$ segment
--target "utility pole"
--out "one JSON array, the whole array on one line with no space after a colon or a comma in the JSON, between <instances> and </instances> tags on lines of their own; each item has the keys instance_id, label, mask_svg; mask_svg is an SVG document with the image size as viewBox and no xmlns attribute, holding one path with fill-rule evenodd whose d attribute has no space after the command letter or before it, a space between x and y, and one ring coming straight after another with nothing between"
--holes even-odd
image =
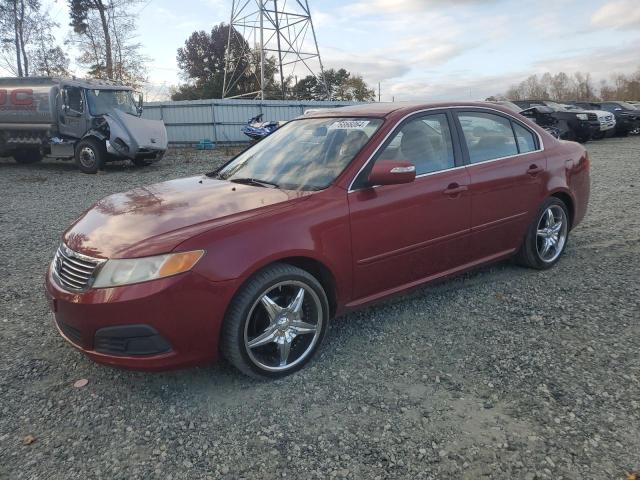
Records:
<instances>
[{"instance_id":1,"label":"utility pole","mask_svg":"<svg viewBox=\"0 0 640 480\"><path fill-rule=\"evenodd\" d=\"M225 69L223 81L223 98L248 97L264 99L267 86L271 78L267 78L267 64L276 63L280 78L282 99L286 98L285 78L310 75L315 76L328 98L329 94L324 73L324 69L312 20L308 0L283 1L275 0L232 0L232 6L225 58ZM255 76L258 87L256 91L234 96L233 92L239 81L249 75ZM260 60L259 72L254 59L259 48Z\"/></svg>"},{"instance_id":2,"label":"utility pole","mask_svg":"<svg viewBox=\"0 0 640 480\"><path fill-rule=\"evenodd\" d=\"M381 100L381 82L379 82L378 85L378 101L380 104Z\"/></svg>"},{"instance_id":3,"label":"utility pole","mask_svg":"<svg viewBox=\"0 0 640 480\"><path fill-rule=\"evenodd\" d=\"M261 87L260 92L261 96L261 100L264 101L265 97L264 93L265 87L265 63L264 40L264 7L263 0L259 0L260 12L260 83Z\"/></svg>"}]
</instances>

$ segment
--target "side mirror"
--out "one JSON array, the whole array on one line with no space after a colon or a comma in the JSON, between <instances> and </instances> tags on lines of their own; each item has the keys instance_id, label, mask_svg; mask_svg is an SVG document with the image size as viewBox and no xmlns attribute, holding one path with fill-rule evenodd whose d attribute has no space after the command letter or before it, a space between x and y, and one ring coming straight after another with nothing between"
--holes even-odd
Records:
<instances>
[{"instance_id":1,"label":"side mirror","mask_svg":"<svg viewBox=\"0 0 640 480\"><path fill-rule=\"evenodd\" d=\"M380 185L390 185L412 183L416 177L416 166L410 162L404 161L383 160L375 163L373 168L368 178L369 183L371 186Z\"/></svg>"}]
</instances>

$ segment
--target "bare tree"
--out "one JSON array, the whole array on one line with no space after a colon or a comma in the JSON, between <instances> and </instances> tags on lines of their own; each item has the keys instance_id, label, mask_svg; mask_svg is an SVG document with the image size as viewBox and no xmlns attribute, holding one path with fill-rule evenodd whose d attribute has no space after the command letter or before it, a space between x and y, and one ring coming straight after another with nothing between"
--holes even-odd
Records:
<instances>
[{"instance_id":1,"label":"bare tree","mask_svg":"<svg viewBox=\"0 0 640 480\"><path fill-rule=\"evenodd\" d=\"M40 10L40 0L0 0L0 32L12 32L12 37L3 33L1 38L2 44L2 65L17 76L29 76L30 71L30 60L28 54L28 49L34 33L39 28L38 21Z\"/></svg>"},{"instance_id":2,"label":"bare tree","mask_svg":"<svg viewBox=\"0 0 640 480\"><path fill-rule=\"evenodd\" d=\"M78 63L87 67L89 75L98 78L115 80L134 85L138 85L146 80L146 64L148 59L140 53L141 44L135 41L136 19L136 13L132 10L136 5L140 4L140 0L68 0L70 11L71 24L73 31L68 40L79 48L80 52Z\"/></svg>"},{"instance_id":3,"label":"bare tree","mask_svg":"<svg viewBox=\"0 0 640 480\"><path fill-rule=\"evenodd\" d=\"M39 28L35 33L32 44L28 52L34 74L48 76L68 76L69 57L60 46L56 44L55 38L52 32L53 28L58 26L55 22L51 21L49 15L45 13L38 19Z\"/></svg>"}]
</instances>

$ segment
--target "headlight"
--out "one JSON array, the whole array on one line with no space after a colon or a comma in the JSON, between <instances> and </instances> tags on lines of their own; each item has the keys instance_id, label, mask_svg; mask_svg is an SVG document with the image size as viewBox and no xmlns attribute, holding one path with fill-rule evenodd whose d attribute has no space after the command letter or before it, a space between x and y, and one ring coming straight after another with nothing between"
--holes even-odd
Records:
<instances>
[{"instance_id":1,"label":"headlight","mask_svg":"<svg viewBox=\"0 0 640 480\"><path fill-rule=\"evenodd\" d=\"M159 279L188 271L201 259L205 252L201 249L196 251L184 252L134 259L110 259L102 266L92 288L102 288L119 286Z\"/></svg>"},{"instance_id":2,"label":"headlight","mask_svg":"<svg viewBox=\"0 0 640 480\"><path fill-rule=\"evenodd\" d=\"M588 115L583 113L582 113L575 114L579 120L588 120Z\"/></svg>"}]
</instances>

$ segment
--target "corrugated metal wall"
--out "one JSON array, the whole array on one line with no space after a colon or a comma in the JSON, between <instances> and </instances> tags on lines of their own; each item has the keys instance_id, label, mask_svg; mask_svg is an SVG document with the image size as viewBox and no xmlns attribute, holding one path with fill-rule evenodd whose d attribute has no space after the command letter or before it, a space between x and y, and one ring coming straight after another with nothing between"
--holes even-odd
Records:
<instances>
[{"instance_id":1,"label":"corrugated metal wall","mask_svg":"<svg viewBox=\"0 0 640 480\"><path fill-rule=\"evenodd\" d=\"M163 120L166 126L170 143L187 145L197 143L204 139L208 139L217 143L231 143L248 142L249 138L240 132L240 128L251 118L263 112L263 121L284 121L293 119L303 114L306 110L314 108L334 108L354 104L350 102L336 102L288 101L228 100L198 100L194 101L181 101L151 102L144 105L143 118Z\"/></svg>"}]
</instances>

